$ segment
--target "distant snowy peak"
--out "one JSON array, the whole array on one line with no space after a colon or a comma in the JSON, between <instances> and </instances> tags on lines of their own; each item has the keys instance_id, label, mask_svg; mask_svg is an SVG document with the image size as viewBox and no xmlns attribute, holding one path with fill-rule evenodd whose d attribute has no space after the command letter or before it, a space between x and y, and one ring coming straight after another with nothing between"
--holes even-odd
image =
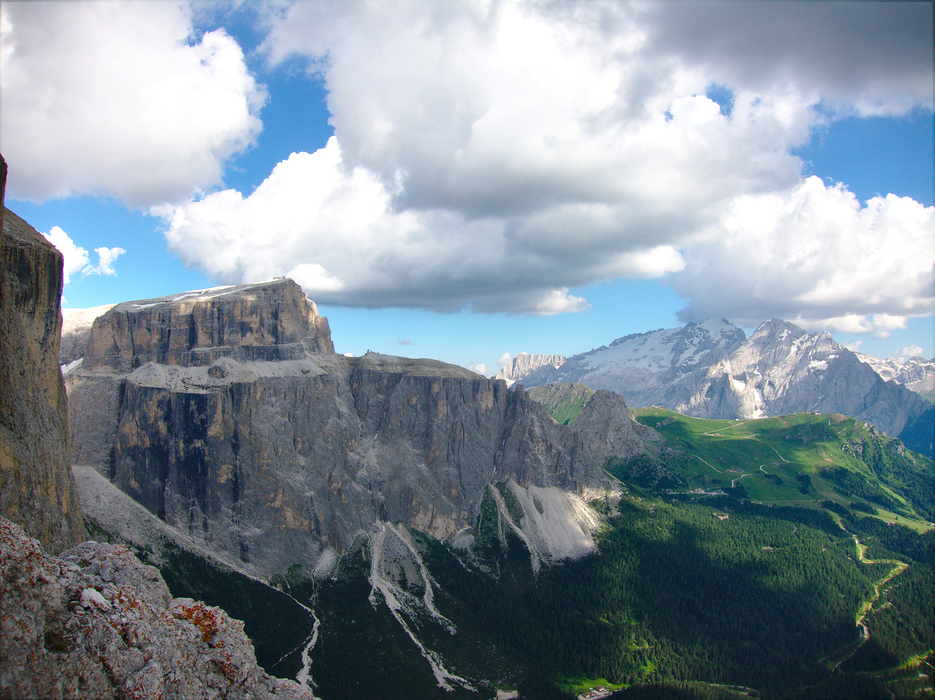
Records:
<instances>
[{"instance_id":1,"label":"distant snowy peak","mask_svg":"<svg viewBox=\"0 0 935 700\"><path fill-rule=\"evenodd\" d=\"M802 369L803 365L821 369L827 369L827 362L839 356L843 350L826 331L810 334L801 328L789 322L772 319L761 324L745 343L740 344L732 353L731 362L734 373L745 372L760 374L774 373L778 371L787 373Z\"/></svg>"},{"instance_id":2,"label":"distant snowy peak","mask_svg":"<svg viewBox=\"0 0 935 700\"><path fill-rule=\"evenodd\" d=\"M912 357L902 360L893 358L881 359L868 355L857 353L858 359L869 366L885 380L898 383L932 401L935 400L935 358L927 360L920 357Z\"/></svg>"},{"instance_id":3,"label":"distant snowy peak","mask_svg":"<svg viewBox=\"0 0 935 700\"><path fill-rule=\"evenodd\" d=\"M903 384L907 384L921 380L928 376L935 374L935 359L927 360L920 357L912 357L902 360L894 358L882 359L860 353L856 353L859 360L871 366L883 379Z\"/></svg>"},{"instance_id":4,"label":"distant snowy peak","mask_svg":"<svg viewBox=\"0 0 935 700\"><path fill-rule=\"evenodd\" d=\"M541 370L556 369L562 366L567 359L561 355L534 355L527 353L520 353L515 357L495 375L493 379L504 379L510 386L533 372Z\"/></svg>"},{"instance_id":5,"label":"distant snowy peak","mask_svg":"<svg viewBox=\"0 0 935 700\"><path fill-rule=\"evenodd\" d=\"M595 390L606 389L622 394L630 406L660 406L686 414L706 418L748 419L807 411L847 414L871 423L884 432L903 439L909 448L931 455L931 405L906 387L883 381L871 365L860 362L855 354L836 343L828 332L809 333L794 324L774 318L763 323L747 338L742 330L722 319L711 319L701 323L625 336L605 346L571 357L558 367L552 365L532 367L525 372L515 370L511 378L528 388L558 382L578 382ZM925 373L916 365L912 377ZM929 382L935 381L935 372L926 375ZM890 375L899 375L894 367Z\"/></svg>"},{"instance_id":6,"label":"distant snowy peak","mask_svg":"<svg viewBox=\"0 0 935 700\"><path fill-rule=\"evenodd\" d=\"M626 336L613 341L609 347L603 347L574 357L580 367L598 371L613 365L625 364L631 368L657 373L685 366L695 367L709 364L714 356L719 358L747 339L743 330L722 319L709 319L700 324L690 323L680 328L664 329Z\"/></svg>"}]
</instances>

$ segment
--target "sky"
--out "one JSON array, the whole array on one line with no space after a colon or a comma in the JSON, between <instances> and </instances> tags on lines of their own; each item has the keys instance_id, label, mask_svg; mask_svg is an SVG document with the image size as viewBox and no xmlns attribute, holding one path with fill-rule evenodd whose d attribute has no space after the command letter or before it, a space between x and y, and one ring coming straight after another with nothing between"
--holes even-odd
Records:
<instances>
[{"instance_id":1,"label":"sky","mask_svg":"<svg viewBox=\"0 0 935 700\"><path fill-rule=\"evenodd\" d=\"M622 2L274 2L2 2L0 151L10 166L5 202L65 253L64 308L83 308L221 285L291 276L329 319L337 352L437 358L491 375L519 352L574 355L628 335L721 316L750 332L769 317L786 319L810 331L829 330L844 346L881 357L935 356L935 246L932 3Z\"/></svg>"}]
</instances>

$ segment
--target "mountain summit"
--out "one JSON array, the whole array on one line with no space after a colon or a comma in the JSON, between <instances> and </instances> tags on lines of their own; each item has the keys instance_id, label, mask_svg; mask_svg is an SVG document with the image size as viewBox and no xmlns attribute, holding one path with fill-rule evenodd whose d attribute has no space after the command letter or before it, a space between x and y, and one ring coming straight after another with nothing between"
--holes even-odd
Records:
<instances>
[{"instance_id":1,"label":"mountain summit","mask_svg":"<svg viewBox=\"0 0 935 700\"><path fill-rule=\"evenodd\" d=\"M775 319L764 321L748 339L743 330L722 319L709 319L703 323L625 336L605 346L569 358L557 367L549 363L520 374L511 366L511 379L529 387L558 382L577 382L595 389L608 389L623 394L631 407L659 406L693 416L707 418L748 419L805 411L847 414L869 423L888 434L902 439L909 448L930 456L932 452L933 406L901 384L886 381L854 353L837 344L828 332L810 333L791 323Z\"/></svg>"}]
</instances>

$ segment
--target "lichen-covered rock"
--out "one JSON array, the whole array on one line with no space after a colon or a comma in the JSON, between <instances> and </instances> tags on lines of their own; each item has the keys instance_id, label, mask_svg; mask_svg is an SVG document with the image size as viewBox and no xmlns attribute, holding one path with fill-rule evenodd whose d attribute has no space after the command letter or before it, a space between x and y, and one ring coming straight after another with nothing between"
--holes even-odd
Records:
<instances>
[{"instance_id":1,"label":"lichen-covered rock","mask_svg":"<svg viewBox=\"0 0 935 700\"><path fill-rule=\"evenodd\" d=\"M215 698L271 700L275 698L313 699L311 691L295 682L271 677L256 664L253 646L243 632L243 624L216 608L188 599L172 599L157 569L141 564L125 546L85 542L56 558L46 553L35 539L27 538L20 527L0 517L0 669L0 698L150 698L173 699Z\"/></svg>"},{"instance_id":2,"label":"lichen-covered rock","mask_svg":"<svg viewBox=\"0 0 935 700\"><path fill-rule=\"evenodd\" d=\"M0 227L0 515L20 523L53 552L77 544L84 536L80 506L70 470L66 399L58 358L61 323L60 302L63 279L63 259L61 253L21 218L1 205L2 223Z\"/></svg>"}]
</instances>

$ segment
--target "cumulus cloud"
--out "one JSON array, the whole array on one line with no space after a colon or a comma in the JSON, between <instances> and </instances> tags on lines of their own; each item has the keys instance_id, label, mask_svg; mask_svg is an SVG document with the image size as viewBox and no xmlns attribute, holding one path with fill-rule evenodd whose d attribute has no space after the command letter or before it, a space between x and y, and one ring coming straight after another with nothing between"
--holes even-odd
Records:
<instances>
[{"instance_id":1,"label":"cumulus cloud","mask_svg":"<svg viewBox=\"0 0 935 700\"><path fill-rule=\"evenodd\" d=\"M499 218L473 219L452 210L397 210L392 203L392 194L368 168L347 166L336 138L332 137L326 147L313 154L297 153L284 162L248 197L226 189L185 205L161 207L153 210L168 221L167 242L186 262L225 282L292 276L318 303L337 305L418 307L451 312L469 305L476 311L502 311L546 315L586 309L586 300L569 293L569 288L593 278L656 274L680 268L682 258L668 247L641 247L639 240L615 251L612 246L583 246L574 236L538 229L530 222ZM607 228L606 218L616 215L603 209L565 213L570 226L583 230Z\"/></svg>"},{"instance_id":2,"label":"cumulus cloud","mask_svg":"<svg viewBox=\"0 0 935 700\"><path fill-rule=\"evenodd\" d=\"M697 320L721 314L740 324L754 324L766 317L786 318L809 328L819 327L844 332L871 332L886 338L893 330L904 328L908 317L930 315L933 307L935 244L931 235L935 227L935 207L925 207L911 199L890 195L871 199L863 205L843 185L828 186L815 176L784 192L738 196L704 240L683 251L687 267L672 278L675 290L691 301L681 315L684 320Z\"/></svg>"},{"instance_id":3,"label":"cumulus cloud","mask_svg":"<svg viewBox=\"0 0 935 700\"><path fill-rule=\"evenodd\" d=\"M125 249L118 247L111 248L103 247L94 248L98 256L98 264L93 266L90 263L90 257L88 251L84 248L75 244L69 235L59 227L55 226L47 233L41 234L47 239L63 254L64 262L63 267L64 285L68 285L75 274L87 275L104 275L115 276L116 272L112 266L120 255L126 253Z\"/></svg>"},{"instance_id":4,"label":"cumulus cloud","mask_svg":"<svg viewBox=\"0 0 935 700\"><path fill-rule=\"evenodd\" d=\"M648 44L661 56L677 55L690 64L711 66L733 89L768 90L774 85L795 84L801 92L818 95L831 108L863 115L901 114L915 106L931 107L932 81L932 33L933 9L931 3L787 3L779 12L773 3L747 3L741 8L733 2L675 3L647 3Z\"/></svg>"},{"instance_id":5,"label":"cumulus cloud","mask_svg":"<svg viewBox=\"0 0 935 700\"><path fill-rule=\"evenodd\" d=\"M603 204L626 209L626 221L656 219L676 228L661 233L671 236L703 214L701 202L718 198L725 188L753 191L789 184L798 176L799 164L785 149L805 139L808 132L807 98L793 88L739 95L732 119L726 119L704 94L713 77L674 58L648 61L644 27L628 6L583 7L556 17L552 6L506 3L485 5L465 3L422 4L298 3L274 26L268 45L273 61L297 54L311 57L325 78L332 121L347 163L368 167L386 184L399 208L452 209L473 217L524 215L567 205ZM607 31L608 13L613 14L614 31ZM751 150L759 156L753 168L748 157Z\"/></svg>"},{"instance_id":6,"label":"cumulus cloud","mask_svg":"<svg viewBox=\"0 0 935 700\"><path fill-rule=\"evenodd\" d=\"M87 250L75 244L68 234L56 225L47 233L42 234L50 242L62 253L64 260L63 268L64 284L69 284L72 276L80 272L89 265L89 255Z\"/></svg>"},{"instance_id":7,"label":"cumulus cloud","mask_svg":"<svg viewBox=\"0 0 935 700\"><path fill-rule=\"evenodd\" d=\"M94 249L99 258L98 265L92 267L88 266L84 271L85 274L93 274L115 276L116 274L113 265L117 258L122 254L126 253L126 250L120 247L109 248L105 247L99 247Z\"/></svg>"},{"instance_id":8,"label":"cumulus cloud","mask_svg":"<svg viewBox=\"0 0 935 700\"><path fill-rule=\"evenodd\" d=\"M241 49L222 29L192 37L191 11L178 3L60 3L3 3L2 101L3 117L0 133L10 172L7 193L13 197L35 201L83 193L103 194L121 198L134 207L189 198L194 191L221 183L225 160L252 144L262 125L257 117L266 95L247 71Z\"/></svg>"},{"instance_id":9,"label":"cumulus cloud","mask_svg":"<svg viewBox=\"0 0 935 700\"><path fill-rule=\"evenodd\" d=\"M897 359L905 361L906 360L913 357L921 357L924 351L923 348L917 345L910 345L912 346L907 346L901 349L897 355Z\"/></svg>"},{"instance_id":10,"label":"cumulus cloud","mask_svg":"<svg viewBox=\"0 0 935 700\"><path fill-rule=\"evenodd\" d=\"M264 49L273 65L296 55L308 60L313 77L324 80L334 137L320 152L292 154L249 196L228 189L156 211L166 219L169 244L186 262L230 283L289 274L320 303L543 314L583 311L589 304L575 289L621 277L666 278L687 300L686 321L721 315L743 324L778 315L810 326L886 334L904 326L906 318L932 312L932 210L894 194L860 204L845 186L804 179L794 149L809 142L816 127L843 114L901 114L914 106L932 107L931 7L925 4L701 3L299 3L277 8Z\"/></svg>"}]
</instances>

